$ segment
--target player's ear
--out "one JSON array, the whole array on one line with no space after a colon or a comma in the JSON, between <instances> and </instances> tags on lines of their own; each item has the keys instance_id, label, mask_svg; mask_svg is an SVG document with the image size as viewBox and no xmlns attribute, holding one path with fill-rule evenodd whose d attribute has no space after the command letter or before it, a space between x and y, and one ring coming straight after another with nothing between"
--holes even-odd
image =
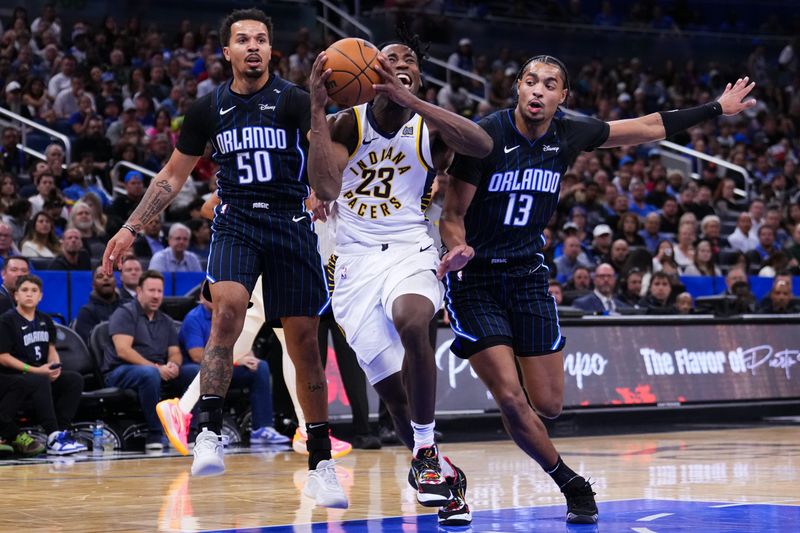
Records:
<instances>
[{"instance_id":1,"label":"player's ear","mask_svg":"<svg viewBox=\"0 0 800 533\"><path fill-rule=\"evenodd\" d=\"M229 64L230 62L230 51L228 47L227 46L222 48L223 55L225 59Z\"/></svg>"},{"instance_id":2,"label":"player's ear","mask_svg":"<svg viewBox=\"0 0 800 533\"><path fill-rule=\"evenodd\" d=\"M568 96L568 88L567 90L566 88L562 90L562 93L561 98L559 102L559 105L564 104Z\"/></svg>"}]
</instances>

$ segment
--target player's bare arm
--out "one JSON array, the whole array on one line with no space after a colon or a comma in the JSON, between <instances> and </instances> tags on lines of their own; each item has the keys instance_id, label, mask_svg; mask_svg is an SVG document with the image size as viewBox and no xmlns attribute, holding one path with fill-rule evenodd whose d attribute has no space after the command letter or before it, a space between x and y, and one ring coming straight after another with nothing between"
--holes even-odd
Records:
<instances>
[{"instance_id":1,"label":"player's bare arm","mask_svg":"<svg viewBox=\"0 0 800 533\"><path fill-rule=\"evenodd\" d=\"M384 93L394 102L413 111L421 116L430 130L432 136L441 137L445 143L457 153L479 157L485 157L492 151L493 142L490 136L480 127L475 123L461 116L420 99L403 84L398 77L402 72L396 72L393 64L397 61L397 53L393 50L387 55L382 53L377 56L380 64L374 67L382 78L383 83L374 85L375 93ZM404 58L403 67L410 62L416 62L416 58L410 50L409 56Z\"/></svg>"},{"instance_id":2,"label":"player's bare arm","mask_svg":"<svg viewBox=\"0 0 800 533\"><path fill-rule=\"evenodd\" d=\"M136 234L141 231L145 224L161 214L182 188L199 159L199 156L188 156L175 149L168 162L152 180L144 196L126 223L108 243L104 253L102 263L104 272L108 275L112 274L115 262L121 270L122 257L132 245Z\"/></svg>"},{"instance_id":3,"label":"player's bare arm","mask_svg":"<svg viewBox=\"0 0 800 533\"><path fill-rule=\"evenodd\" d=\"M737 80L735 84L728 83L726 89L716 102L711 103L691 109L654 113L637 118L609 122L610 130L608 138L601 148L608 148L640 144L662 140L674 133L685 129L720 114L728 116L737 114L755 105L756 99L744 100L755 86L755 82L750 82L748 76Z\"/></svg>"},{"instance_id":4,"label":"player's bare arm","mask_svg":"<svg viewBox=\"0 0 800 533\"><path fill-rule=\"evenodd\" d=\"M458 179L449 179L448 181L442 213L439 224L440 231L443 248L446 252L443 256L437 271L437 278L442 279L447 272L461 270L475 255L475 250L466 243L466 234L464 220L465 216L477 189L474 185Z\"/></svg>"},{"instance_id":5,"label":"player's bare arm","mask_svg":"<svg viewBox=\"0 0 800 533\"><path fill-rule=\"evenodd\" d=\"M331 70L324 67L327 57L324 52L317 57L313 66L310 79L311 103L311 125L309 133L309 150L308 173L310 184L315 191L318 198L323 201L333 201L337 199L341 190L343 172L347 163L349 155L347 148L344 144L334 141L331 131L339 128L347 129L349 120L351 129L355 132L355 126L353 122L352 113L340 113L329 118L325 115L325 106L328 99L328 94L325 88L325 82L330 75Z\"/></svg>"}]
</instances>

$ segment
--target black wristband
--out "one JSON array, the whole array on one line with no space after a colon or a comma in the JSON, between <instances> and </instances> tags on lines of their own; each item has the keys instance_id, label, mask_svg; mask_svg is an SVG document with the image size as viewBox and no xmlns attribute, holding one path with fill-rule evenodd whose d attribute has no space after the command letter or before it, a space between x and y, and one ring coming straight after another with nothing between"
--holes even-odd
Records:
<instances>
[{"instance_id":1,"label":"black wristband","mask_svg":"<svg viewBox=\"0 0 800 533\"><path fill-rule=\"evenodd\" d=\"M715 101L704 104L704 105L686 109L666 111L660 112L665 132L665 137L668 138L677 133L710 119L720 116L722 113L721 103Z\"/></svg>"},{"instance_id":2,"label":"black wristband","mask_svg":"<svg viewBox=\"0 0 800 533\"><path fill-rule=\"evenodd\" d=\"M126 223L121 226L121 227L131 232L134 237L136 237L138 233L135 229L131 224Z\"/></svg>"},{"instance_id":3,"label":"black wristband","mask_svg":"<svg viewBox=\"0 0 800 533\"><path fill-rule=\"evenodd\" d=\"M446 244L442 243L440 250L439 258L442 259L449 251L449 249Z\"/></svg>"}]
</instances>

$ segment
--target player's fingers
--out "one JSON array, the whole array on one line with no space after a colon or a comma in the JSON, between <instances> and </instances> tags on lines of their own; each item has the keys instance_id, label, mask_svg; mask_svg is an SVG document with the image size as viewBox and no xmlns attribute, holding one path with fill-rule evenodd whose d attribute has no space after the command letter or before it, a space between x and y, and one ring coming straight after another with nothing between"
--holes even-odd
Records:
<instances>
[{"instance_id":1,"label":"player's fingers","mask_svg":"<svg viewBox=\"0 0 800 533\"><path fill-rule=\"evenodd\" d=\"M114 255L115 241L113 238L107 245L103 255L102 262L103 270L106 275L111 275L113 272L113 267L116 256Z\"/></svg>"}]
</instances>

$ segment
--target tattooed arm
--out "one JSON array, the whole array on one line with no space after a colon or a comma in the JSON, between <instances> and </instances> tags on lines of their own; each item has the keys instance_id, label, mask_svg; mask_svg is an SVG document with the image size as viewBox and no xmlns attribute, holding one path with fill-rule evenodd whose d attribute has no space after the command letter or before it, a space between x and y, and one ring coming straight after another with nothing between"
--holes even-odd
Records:
<instances>
[{"instance_id":1,"label":"tattooed arm","mask_svg":"<svg viewBox=\"0 0 800 533\"><path fill-rule=\"evenodd\" d=\"M168 162L163 168L152 180L144 196L126 223L108 243L103 256L103 269L109 276L113 271L113 267L116 262L121 267L122 258L133 243L136 233L142 230L143 226L161 213L179 192L199 159L199 156L187 155L178 150L174 150Z\"/></svg>"}]
</instances>

